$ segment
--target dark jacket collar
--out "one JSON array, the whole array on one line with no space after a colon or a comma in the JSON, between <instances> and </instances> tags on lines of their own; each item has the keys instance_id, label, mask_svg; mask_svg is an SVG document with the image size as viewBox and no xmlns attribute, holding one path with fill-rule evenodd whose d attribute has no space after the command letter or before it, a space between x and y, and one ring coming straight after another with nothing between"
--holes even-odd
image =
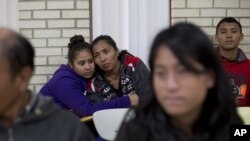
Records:
<instances>
[{"instance_id":1,"label":"dark jacket collar","mask_svg":"<svg viewBox=\"0 0 250 141\"><path fill-rule=\"evenodd\" d=\"M219 51L219 47L216 48L219 54L223 60L231 62L243 62L247 60L248 59L244 52L239 48L238 49L237 57L233 60L230 60L220 55Z\"/></svg>"}]
</instances>

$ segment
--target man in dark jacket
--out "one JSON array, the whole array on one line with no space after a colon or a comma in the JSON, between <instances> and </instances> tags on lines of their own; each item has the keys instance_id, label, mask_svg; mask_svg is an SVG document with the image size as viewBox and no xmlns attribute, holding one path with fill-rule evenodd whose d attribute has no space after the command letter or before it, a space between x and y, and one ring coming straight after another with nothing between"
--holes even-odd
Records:
<instances>
[{"instance_id":1,"label":"man in dark jacket","mask_svg":"<svg viewBox=\"0 0 250 141\"><path fill-rule=\"evenodd\" d=\"M49 98L33 94L28 89L29 82L33 72L34 66L34 50L30 43L23 37L19 34L4 28L0 28L0 99L0 140L3 141L89 141L93 140L92 135L84 124L74 115L61 109L52 102Z\"/></svg>"}]
</instances>

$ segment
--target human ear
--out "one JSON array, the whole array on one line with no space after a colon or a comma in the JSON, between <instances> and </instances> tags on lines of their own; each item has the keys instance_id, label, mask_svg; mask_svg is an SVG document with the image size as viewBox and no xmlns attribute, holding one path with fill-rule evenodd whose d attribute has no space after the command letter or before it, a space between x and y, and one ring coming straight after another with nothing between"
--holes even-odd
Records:
<instances>
[{"instance_id":1,"label":"human ear","mask_svg":"<svg viewBox=\"0 0 250 141\"><path fill-rule=\"evenodd\" d=\"M242 32L241 35L240 41L242 41L244 38L244 34Z\"/></svg>"},{"instance_id":2,"label":"human ear","mask_svg":"<svg viewBox=\"0 0 250 141\"><path fill-rule=\"evenodd\" d=\"M25 67L21 69L21 70L18 74L15 79L15 81L17 84L18 86L19 84L20 91L26 91L28 87L30 79L31 79L33 72L31 68L29 67Z\"/></svg>"}]
</instances>

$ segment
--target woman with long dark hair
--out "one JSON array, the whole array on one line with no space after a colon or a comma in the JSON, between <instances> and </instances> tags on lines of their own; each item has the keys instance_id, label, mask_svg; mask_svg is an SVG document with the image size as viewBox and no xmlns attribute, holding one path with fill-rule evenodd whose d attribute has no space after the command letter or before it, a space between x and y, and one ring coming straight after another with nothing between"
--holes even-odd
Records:
<instances>
[{"instance_id":1,"label":"woman with long dark hair","mask_svg":"<svg viewBox=\"0 0 250 141\"><path fill-rule=\"evenodd\" d=\"M229 140L229 126L232 124L242 124L242 121L237 113L235 104L233 101L233 97L229 89L227 78L217 55L208 37L195 25L184 23L180 23L160 32L156 37L153 43L150 54L149 61L151 72L151 84L153 88L153 93L149 95L144 101L140 101L139 105L129 112L130 117L126 117L119 131L116 141L178 141L189 141L193 140L197 141L224 141Z\"/></svg>"}]
</instances>

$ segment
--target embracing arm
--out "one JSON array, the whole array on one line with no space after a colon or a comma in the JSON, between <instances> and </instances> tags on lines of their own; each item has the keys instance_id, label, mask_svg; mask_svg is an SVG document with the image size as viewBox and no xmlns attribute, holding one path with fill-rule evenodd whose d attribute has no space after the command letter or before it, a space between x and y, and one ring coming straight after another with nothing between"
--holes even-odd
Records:
<instances>
[{"instance_id":1,"label":"embracing arm","mask_svg":"<svg viewBox=\"0 0 250 141\"><path fill-rule=\"evenodd\" d=\"M98 103L91 103L88 99L84 94L85 90L80 82L70 77L65 77L58 79L58 80L54 87L55 88L54 92L56 97L63 103L66 105L76 113L80 115L81 116L87 116L91 115L96 111L104 109L121 108L127 108L131 106L130 97L126 96L118 98L114 100L108 102Z\"/></svg>"}]
</instances>

